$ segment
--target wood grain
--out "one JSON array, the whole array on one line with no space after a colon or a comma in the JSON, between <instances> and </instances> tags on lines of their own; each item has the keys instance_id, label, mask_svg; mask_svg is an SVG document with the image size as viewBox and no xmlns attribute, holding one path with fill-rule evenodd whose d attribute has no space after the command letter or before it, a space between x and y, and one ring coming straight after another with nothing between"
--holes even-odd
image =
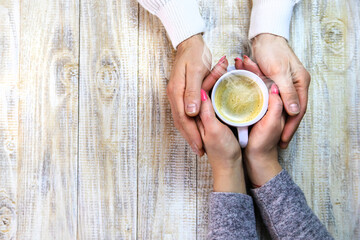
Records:
<instances>
[{"instance_id":1,"label":"wood grain","mask_svg":"<svg viewBox=\"0 0 360 240\"><path fill-rule=\"evenodd\" d=\"M19 91L18 87L19 71L19 3L16 1L0 0L0 91L0 239L2 240L15 238L17 226L16 203L16 196L18 191L17 186L17 159L18 149L17 145L18 135L18 99Z\"/></svg>"},{"instance_id":2,"label":"wood grain","mask_svg":"<svg viewBox=\"0 0 360 240\"><path fill-rule=\"evenodd\" d=\"M79 150L79 194L78 209L79 213L78 226L79 239L136 239L137 189L137 66L138 13L137 2L130 0L109 0L105 1L81 0L80 81Z\"/></svg>"},{"instance_id":3,"label":"wood grain","mask_svg":"<svg viewBox=\"0 0 360 240\"><path fill-rule=\"evenodd\" d=\"M77 143L78 121L78 53L79 19L77 2L68 0L44 1L39 0L35 1L23 0L21 4L20 60L19 105L19 133L17 194L18 227L17 234L17 239L76 239L77 205Z\"/></svg>"},{"instance_id":4,"label":"wood grain","mask_svg":"<svg viewBox=\"0 0 360 240\"><path fill-rule=\"evenodd\" d=\"M0 0L0 239L205 239L207 231L208 196L212 189L211 170L206 158L196 158L186 142L174 126L166 93L166 87L175 55L161 22L132 0L20 0ZM281 151L280 162L304 192L310 206L336 239L360 239L360 94L360 2L356 0L303 0L295 7L291 27L290 45L312 75L307 113L287 150ZM214 65L224 54L233 64L233 59L249 52L247 36L251 6L250 0L199 0L200 10L207 25L204 38L212 52ZM259 239L269 239L263 225L258 224Z\"/></svg>"},{"instance_id":5,"label":"wood grain","mask_svg":"<svg viewBox=\"0 0 360 240\"><path fill-rule=\"evenodd\" d=\"M312 78L309 95L308 111L297 133L288 150L283 152L282 157L284 165L303 190L310 205L316 214L336 239L359 239L360 203L359 193L360 185L359 179L360 173L359 166L360 162L359 151L359 98L358 94L360 81L359 74L359 60L360 4L357 0L339 1L304 1L296 8L292 26L291 43L296 54L310 71Z\"/></svg>"},{"instance_id":6,"label":"wood grain","mask_svg":"<svg viewBox=\"0 0 360 240\"><path fill-rule=\"evenodd\" d=\"M166 36L166 32L159 20L141 8L140 12L139 33L139 79L138 91L139 95L138 102L138 142L139 146L138 165L138 239L196 239L196 158L188 145L175 128L171 116L170 106L166 94L166 87L174 57L173 49Z\"/></svg>"}]
</instances>

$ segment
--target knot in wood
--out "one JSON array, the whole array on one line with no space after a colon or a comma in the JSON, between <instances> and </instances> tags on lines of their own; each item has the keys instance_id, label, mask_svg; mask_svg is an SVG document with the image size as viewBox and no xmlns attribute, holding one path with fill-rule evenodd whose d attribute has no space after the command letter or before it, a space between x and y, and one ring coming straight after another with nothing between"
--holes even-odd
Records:
<instances>
[{"instance_id":1,"label":"knot in wood","mask_svg":"<svg viewBox=\"0 0 360 240\"><path fill-rule=\"evenodd\" d=\"M338 19L329 19L325 18L322 22L322 38L324 41L326 47L334 53L337 54L343 54L344 49L344 45L346 33L346 26L344 22Z\"/></svg>"},{"instance_id":2,"label":"knot in wood","mask_svg":"<svg viewBox=\"0 0 360 240\"><path fill-rule=\"evenodd\" d=\"M12 139L6 139L4 144L5 146L5 150L9 153L10 153L14 152L16 148L16 144L14 139L10 138Z\"/></svg>"},{"instance_id":3,"label":"knot in wood","mask_svg":"<svg viewBox=\"0 0 360 240\"><path fill-rule=\"evenodd\" d=\"M117 68L113 61L110 59L104 59L101 64L98 71L97 72L97 85L102 97L107 98L111 98L117 93L119 85L119 78Z\"/></svg>"},{"instance_id":4,"label":"knot in wood","mask_svg":"<svg viewBox=\"0 0 360 240\"><path fill-rule=\"evenodd\" d=\"M51 68L52 76L55 76L53 83L56 87L56 93L59 95L63 94L67 95L72 94L75 89L77 89L78 79L78 65L76 62L76 58L67 50L61 50L53 56L52 61Z\"/></svg>"},{"instance_id":5,"label":"knot in wood","mask_svg":"<svg viewBox=\"0 0 360 240\"><path fill-rule=\"evenodd\" d=\"M16 213L15 206L14 202L9 199L7 195L4 191L1 191L0 194L0 239L11 239L15 236L16 228Z\"/></svg>"}]
</instances>

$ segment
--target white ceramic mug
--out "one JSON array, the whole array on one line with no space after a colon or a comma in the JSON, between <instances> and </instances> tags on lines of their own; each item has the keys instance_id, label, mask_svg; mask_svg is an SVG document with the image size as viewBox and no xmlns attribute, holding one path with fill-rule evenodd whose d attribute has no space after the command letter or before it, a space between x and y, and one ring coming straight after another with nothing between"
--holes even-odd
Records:
<instances>
[{"instance_id":1,"label":"white ceramic mug","mask_svg":"<svg viewBox=\"0 0 360 240\"><path fill-rule=\"evenodd\" d=\"M267 110L268 106L268 101L269 95L267 87L261 78L255 74L249 71L243 70L237 70L233 67L229 67L227 73L220 77L220 78L216 83L213 88L211 96L212 104L217 115L223 122L234 127L237 127L240 146L243 148L245 148L248 142L248 127L254 124L260 120L265 114ZM230 121L221 115L216 106L215 101L215 95L217 88L222 81L231 76L243 76L247 77L251 79L260 87L263 98L263 105L258 115L251 120L247 122L241 123L237 123Z\"/></svg>"}]
</instances>

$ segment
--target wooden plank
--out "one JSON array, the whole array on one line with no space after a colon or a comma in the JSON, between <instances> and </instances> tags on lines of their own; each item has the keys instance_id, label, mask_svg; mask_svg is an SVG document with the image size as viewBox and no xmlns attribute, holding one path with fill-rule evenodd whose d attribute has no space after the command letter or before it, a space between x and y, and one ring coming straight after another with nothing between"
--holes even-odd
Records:
<instances>
[{"instance_id":1,"label":"wooden plank","mask_svg":"<svg viewBox=\"0 0 360 240\"><path fill-rule=\"evenodd\" d=\"M0 0L0 91L0 220L0 239L11 239L15 238L17 225L16 205L17 185L17 156L18 150L17 146L18 134L18 102L19 56L19 3L16 1Z\"/></svg>"},{"instance_id":2,"label":"wooden plank","mask_svg":"<svg viewBox=\"0 0 360 240\"><path fill-rule=\"evenodd\" d=\"M233 65L235 57L242 57L243 54L249 54L249 44L247 35L248 31L250 12L251 2L244 0L232 0L226 1L202 0L198 2L201 10L201 14L207 24L207 28L205 33L204 38L213 55L213 66L222 56L226 55L229 63ZM213 191L212 181L211 168L206 157L202 157L197 164L197 239L206 239L208 220L208 195Z\"/></svg>"},{"instance_id":3,"label":"wooden plank","mask_svg":"<svg viewBox=\"0 0 360 240\"><path fill-rule=\"evenodd\" d=\"M19 103L19 130L17 196L18 225L17 234L17 239L76 239L77 211L77 143L78 121L78 49L79 23L78 5L76 1L64 0L49 1L35 0L21 0L21 25Z\"/></svg>"},{"instance_id":4,"label":"wooden plank","mask_svg":"<svg viewBox=\"0 0 360 240\"><path fill-rule=\"evenodd\" d=\"M138 9L136 1L128 0L109 0L105 1L81 0L81 25L80 92L79 157L79 199L78 206L79 216L78 231L80 239L136 239L137 185L137 70Z\"/></svg>"},{"instance_id":5,"label":"wooden plank","mask_svg":"<svg viewBox=\"0 0 360 240\"><path fill-rule=\"evenodd\" d=\"M174 126L166 93L166 87L174 57L174 52L161 23L158 19L141 8L140 10L139 39L139 72L138 125L139 136L138 173L138 239L196 239L196 158L188 145Z\"/></svg>"},{"instance_id":6,"label":"wooden plank","mask_svg":"<svg viewBox=\"0 0 360 240\"><path fill-rule=\"evenodd\" d=\"M359 172L360 159L359 138L359 120L360 109L358 105L359 101L360 80L359 76L360 64L359 34L360 30L360 4L357 0L317 1L304 0L301 5L297 6L293 20L291 43L296 54L310 71L312 78L309 95L309 105L307 113L288 150L282 153L283 164L303 190L310 205L317 215L336 239L360 239L358 227L360 219Z\"/></svg>"}]
</instances>

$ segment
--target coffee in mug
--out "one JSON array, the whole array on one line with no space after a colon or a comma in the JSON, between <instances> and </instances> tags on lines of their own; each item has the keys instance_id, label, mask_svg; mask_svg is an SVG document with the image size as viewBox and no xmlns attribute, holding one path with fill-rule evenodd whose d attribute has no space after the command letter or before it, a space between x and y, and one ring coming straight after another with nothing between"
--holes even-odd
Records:
<instances>
[{"instance_id":1,"label":"coffee in mug","mask_svg":"<svg viewBox=\"0 0 360 240\"><path fill-rule=\"evenodd\" d=\"M228 120L235 123L243 123L248 122L258 116L262 108L263 104L263 95L260 88L256 82L250 78L245 76L234 75L230 75L218 84L217 90L215 94L215 104L217 109L222 116Z\"/></svg>"},{"instance_id":2,"label":"coffee in mug","mask_svg":"<svg viewBox=\"0 0 360 240\"><path fill-rule=\"evenodd\" d=\"M260 77L250 71L242 70L234 70L234 67L230 67L227 72L217 81L213 88L211 96L212 103L216 114L226 124L237 127L240 146L243 148L246 147L248 140L248 127L257 122L263 117L267 110L268 104L268 89Z\"/></svg>"}]
</instances>

